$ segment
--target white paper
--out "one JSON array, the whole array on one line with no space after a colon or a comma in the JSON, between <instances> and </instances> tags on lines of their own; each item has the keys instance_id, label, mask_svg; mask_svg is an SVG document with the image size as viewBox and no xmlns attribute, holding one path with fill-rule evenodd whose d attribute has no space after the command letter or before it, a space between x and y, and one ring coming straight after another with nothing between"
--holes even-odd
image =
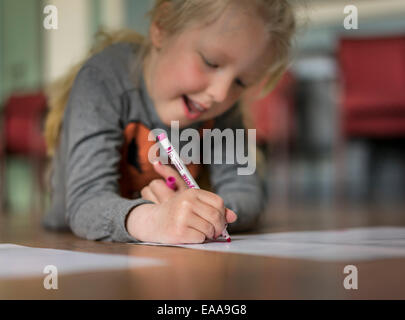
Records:
<instances>
[{"instance_id":1,"label":"white paper","mask_svg":"<svg viewBox=\"0 0 405 320\"><path fill-rule=\"evenodd\" d=\"M401 258L405 257L405 228L397 227L374 227L370 228L361 228L325 231L314 231L275 233L248 235L231 235L232 242L207 242L202 244L190 245L175 245L178 247L221 252L247 254L275 257L303 259L322 261L355 261L394 258ZM151 246L157 244L147 243Z\"/></svg>"},{"instance_id":2,"label":"white paper","mask_svg":"<svg viewBox=\"0 0 405 320\"><path fill-rule=\"evenodd\" d=\"M59 275L73 273L99 271L123 269L138 267L157 266L165 264L162 260L156 259L121 255L89 253L73 251L52 249L36 248L23 246L12 244L0 244L0 278L16 278L36 276L44 277L44 268L49 265L55 266Z\"/></svg>"}]
</instances>

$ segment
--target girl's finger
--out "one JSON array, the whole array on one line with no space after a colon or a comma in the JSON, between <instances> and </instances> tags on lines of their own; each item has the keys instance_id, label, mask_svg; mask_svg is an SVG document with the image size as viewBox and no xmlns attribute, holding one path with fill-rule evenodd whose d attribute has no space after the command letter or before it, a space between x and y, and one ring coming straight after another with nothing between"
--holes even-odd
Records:
<instances>
[{"instance_id":1,"label":"girl's finger","mask_svg":"<svg viewBox=\"0 0 405 320\"><path fill-rule=\"evenodd\" d=\"M237 214L233 211L230 209L226 208L226 212L225 210L226 215L224 216L226 216L226 220L228 223L232 223L236 221L237 219Z\"/></svg>"},{"instance_id":2,"label":"girl's finger","mask_svg":"<svg viewBox=\"0 0 405 320\"><path fill-rule=\"evenodd\" d=\"M192 228L199 232L204 234L207 239L213 239L215 235L215 227L209 222L197 214L193 213L187 217L187 227Z\"/></svg>"},{"instance_id":3,"label":"girl's finger","mask_svg":"<svg viewBox=\"0 0 405 320\"><path fill-rule=\"evenodd\" d=\"M155 195L149 186L145 187L141 190L141 195L143 199L151 201L157 204L161 203L157 197Z\"/></svg>"},{"instance_id":4,"label":"girl's finger","mask_svg":"<svg viewBox=\"0 0 405 320\"><path fill-rule=\"evenodd\" d=\"M188 227L184 233L184 235L183 239L179 241L179 244L193 244L202 243L205 241L206 237L207 236L203 233L192 227Z\"/></svg>"},{"instance_id":5,"label":"girl's finger","mask_svg":"<svg viewBox=\"0 0 405 320\"><path fill-rule=\"evenodd\" d=\"M204 190L200 189L199 191L198 189L198 199L207 204L217 209L225 216L225 208L223 199L219 196L214 193Z\"/></svg>"},{"instance_id":6,"label":"girl's finger","mask_svg":"<svg viewBox=\"0 0 405 320\"><path fill-rule=\"evenodd\" d=\"M171 198L175 193L176 192L169 188L168 187L163 179L154 179L149 185L150 190L153 192L154 196L158 199L159 203L161 203Z\"/></svg>"},{"instance_id":7,"label":"girl's finger","mask_svg":"<svg viewBox=\"0 0 405 320\"><path fill-rule=\"evenodd\" d=\"M208 204L201 201L196 201L193 205L193 212L206 221L212 226L214 227L214 231L213 238L220 236L225 227L226 222L224 214L217 209Z\"/></svg>"}]
</instances>

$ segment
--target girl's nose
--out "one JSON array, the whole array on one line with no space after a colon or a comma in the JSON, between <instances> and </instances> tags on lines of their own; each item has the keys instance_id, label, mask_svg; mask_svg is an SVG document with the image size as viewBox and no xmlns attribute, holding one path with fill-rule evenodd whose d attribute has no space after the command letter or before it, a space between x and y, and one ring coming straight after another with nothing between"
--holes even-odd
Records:
<instances>
[{"instance_id":1,"label":"girl's nose","mask_svg":"<svg viewBox=\"0 0 405 320\"><path fill-rule=\"evenodd\" d=\"M221 102L225 101L229 94L233 81L231 77L224 75L216 75L214 79L212 79L212 81L208 90L209 90L209 94L213 100L217 103L221 103Z\"/></svg>"}]
</instances>

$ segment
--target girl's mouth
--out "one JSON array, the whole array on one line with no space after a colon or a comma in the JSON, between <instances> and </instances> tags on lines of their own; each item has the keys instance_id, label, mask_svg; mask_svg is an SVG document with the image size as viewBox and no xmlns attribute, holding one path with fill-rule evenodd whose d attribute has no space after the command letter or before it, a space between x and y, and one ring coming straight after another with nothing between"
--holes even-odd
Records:
<instances>
[{"instance_id":1,"label":"girl's mouth","mask_svg":"<svg viewBox=\"0 0 405 320\"><path fill-rule=\"evenodd\" d=\"M187 96L184 95L182 96L183 100L185 113L186 117L192 120L198 118L204 111L205 113L205 109L197 103L189 99Z\"/></svg>"}]
</instances>

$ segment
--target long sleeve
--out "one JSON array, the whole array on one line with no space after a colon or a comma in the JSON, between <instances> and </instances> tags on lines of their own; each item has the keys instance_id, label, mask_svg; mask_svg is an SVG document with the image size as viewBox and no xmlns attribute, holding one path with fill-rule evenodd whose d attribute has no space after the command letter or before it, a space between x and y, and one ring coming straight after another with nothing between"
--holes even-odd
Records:
<instances>
[{"instance_id":1,"label":"long sleeve","mask_svg":"<svg viewBox=\"0 0 405 320\"><path fill-rule=\"evenodd\" d=\"M219 140L212 144L212 163L210 172L211 182L215 192L223 198L227 207L235 211L238 216L238 220L229 226L229 231L245 231L255 227L263 210L265 205L264 192L260 181L256 172L255 144L252 144L249 149L248 136L244 128L241 115L237 106L235 106L220 117L216 119L215 128L220 129L224 137L228 135L233 138L234 144L232 145L230 138L226 144L224 138L220 144ZM216 164L214 159L220 155L222 159L217 158Z\"/></svg>"},{"instance_id":2,"label":"long sleeve","mask_svg":"<svg viewBox=\"0 0 405 320\"><path fill-rule=\"evenodd\" d=\"M152 202L140 198L133 200L126 199L119 196L119 187L118 183L119 175L120 151L123 140L123 126L121 116L124 111L118 95L112 96L109 88L114 88L115 84L108 74L103 73L95 67L87 66L80 71L72 89L65 113L61 136L61 142L65 164L64 169L66 198L65 207L66 220L74 233L81 237L94 240L103 240L125 242L138 241L130 236L125 227L125 220L131 209L139 205Z\"/></svg>"}]
</instances>

